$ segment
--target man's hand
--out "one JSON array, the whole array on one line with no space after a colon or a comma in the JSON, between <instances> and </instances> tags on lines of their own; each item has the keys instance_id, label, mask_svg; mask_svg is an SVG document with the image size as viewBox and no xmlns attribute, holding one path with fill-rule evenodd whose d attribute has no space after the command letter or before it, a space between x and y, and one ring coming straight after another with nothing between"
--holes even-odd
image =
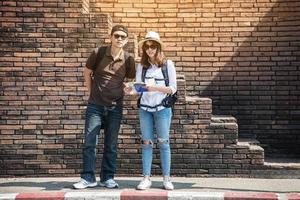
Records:
<instances>
[{"instance_id":1,"label":"man's hand","mask_svg":"<svg viewBox=\"0 0 300 200\"><path fill-rule=\"evenodd\" d=\"M133 88L129 83L124 83L124 88L123 89L124 93L128 95L132 95L137 94Z\"/></svg>"}]
</instances>

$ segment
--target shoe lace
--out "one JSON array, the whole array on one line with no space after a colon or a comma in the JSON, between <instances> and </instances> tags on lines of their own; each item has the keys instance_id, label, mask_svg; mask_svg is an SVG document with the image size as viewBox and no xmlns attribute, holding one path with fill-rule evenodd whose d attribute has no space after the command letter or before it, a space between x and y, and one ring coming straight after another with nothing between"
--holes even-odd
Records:
<instances>
[{"instance_id":1,"label":"shoe lace","mask_svg":"<svg viewBox=\"0 0 300 200\"><path fill-rule=\"evenodd\" d=\"M80 182L84 185L86 185L90 183L84 179L80 179L82 180Z\"/></svg>"},{"instance_id":2,"label":"shoe lace","mask_svg":"<svg viewBox=\"0 0 300 200\"><path fill-rule=\"evenodd\" d=\"M166 179L165 181L164 179L164 184L167 185L172 185L172 183L170 179Z\"/></svg>"},{"instance_id":3,"label":"shoe lace","mask_svg":"<svg viewBox=\"0 0 300 200\"><path fill-rule=\"evenodd\" d=\"M150 181L150 179L146 177L145 176L141 182L142 185L148 184Z\"/></svg>"},{"instance_id":4,"label":"shoe lace","mask_svg":"<svg viewBox=\"0 0 300 200\"><path fill-rule=\"evenodd\" d=\"M116 184L116 182L112 179L110 179L105 182L108 184Z\"/></svg>"}]
</instances>

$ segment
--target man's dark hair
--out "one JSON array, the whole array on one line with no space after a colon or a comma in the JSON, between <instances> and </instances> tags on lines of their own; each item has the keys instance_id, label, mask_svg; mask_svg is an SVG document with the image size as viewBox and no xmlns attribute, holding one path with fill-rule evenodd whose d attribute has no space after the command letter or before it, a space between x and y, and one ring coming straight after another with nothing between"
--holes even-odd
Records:
<instances>
[{"instance_id":1,"label":"man's dark hair","mask_svg":"<svg viewBox=\"0 0 300 200\"><path fill-rule=\"evenodd\" d=\"M113 33L117 31L121 31L125 32L128 37L128 30L125 26L121 25L116 25L114 26L113 27L111 31L111 35L113 35Z\"/></svg>"}]
</instances>

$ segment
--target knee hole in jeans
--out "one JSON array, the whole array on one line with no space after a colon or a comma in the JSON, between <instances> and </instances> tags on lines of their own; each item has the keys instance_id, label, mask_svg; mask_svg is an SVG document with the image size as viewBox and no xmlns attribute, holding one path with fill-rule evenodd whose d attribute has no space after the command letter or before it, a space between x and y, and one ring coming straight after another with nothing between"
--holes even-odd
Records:
<instances>
[{"instance_id":1,"label":"knee hole in jeans","mask_svg":"<svg viewBox=\"0 0 300 200\"><path fill-rule=\"evenodd\" d=\"M141 140L141 143L146 146L148 146L148 145L152 147L153 146L153 142L150 140Z\"/></svg>"},{"instance_id":2,"label":"knee hole in jeans","mask_svg":"<svg viewBox=\"0 0 300 200\"><path fill-rule=\"evenodd\" d=\"M169 148L169 139L158 138L158 143L159 147L164 149L165 148Z\"/></svg>"},{"instance_id":3,"label":"knee hole in jeans","mask_svg":"<svg viewBox=\"0 0 300 200\"><path fill-rule=\"evenodd\" d=\"M163 143L168 144L169 143L169 139L158 138L158 143L161 144L165 144Z\"/></svg>"}]
</instances>

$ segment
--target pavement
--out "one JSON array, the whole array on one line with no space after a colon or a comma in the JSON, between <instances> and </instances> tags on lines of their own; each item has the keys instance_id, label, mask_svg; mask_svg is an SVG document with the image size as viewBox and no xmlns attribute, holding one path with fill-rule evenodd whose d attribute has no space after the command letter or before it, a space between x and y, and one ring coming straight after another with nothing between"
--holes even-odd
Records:
<instances>
[{"instance_id":1,"label":"pavement","mask_svg":"<svg viewBox=\"0 0 300 200\"><path fill-rule=\"evenodd\" d=\"M116 189L109 189L98 186L94 188L79 190L72 189L72 184L80 180L78 177L38 177L36 178L0 178L0 200L88 200L300 200L300 179L262 179L254 178L204 178L172 177L172 181L175 187L173 191L167 191L162 188L162 177L152 177L152 188L143 192L134 189L141 179L141 177L115 177L120 187Z\"/></svg>"}]
</instances>

